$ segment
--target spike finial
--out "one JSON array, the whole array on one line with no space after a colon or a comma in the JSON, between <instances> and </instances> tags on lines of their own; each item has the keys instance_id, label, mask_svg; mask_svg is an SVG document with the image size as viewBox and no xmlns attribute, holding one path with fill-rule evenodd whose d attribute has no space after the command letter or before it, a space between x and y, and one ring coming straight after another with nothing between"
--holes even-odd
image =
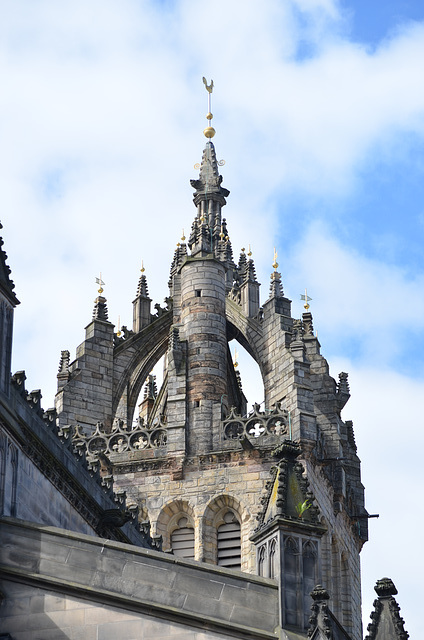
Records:
<instances>
[{"instance_id":1,"label":"spike finial","mask_svg":"<svg viewBox=\"0 0 424 640\"><path fill-rule=\"evenodd\" d=\"M122 333L121 330L120 314L119 316L118 314L118 329L116 334L118 338L119 337L120 337Z\"/></svg>"},{"instance_id":2,"label":"spike finial","mask_svg":"<svg viewBox=\"0 0 424 640\"><path fill-rule=\"evenodd\" d=\"M233 365L235 369L237 368L239 363L238 362L238 357L237 348L235 348L234 352L234 356Z\"/></svg>"},{"instance_id":3,"label":"spike finial","mask_svg":"<svg viewBox=\"0 0 424 640\"><path fill-rule=\"evenodd\" d=\"M277 257L278 255L276 250L274 246L274 255L273 262L272 266L275 271L278 267L279 266L277 261Z\"/></svg>"},{"instance_id":4,"label":"spike finial","mask_svg":"<svg viewBox=\"0 0 424 640\"><path fill-rule=\"evenodd\" d=\"M251 246L249 243L248 248L248 254L246 254L250 257L249 258L252 256Z\"/></svg>"},{"instance_id":5,"label":"spike finial","mask_svg":"<svg viewBox=\"0 0 424 640\"><path fill-rule=\"evenodd\" d=\"M204 135L209 139L213 138L216 133L214 129L211 125L211 121L214 115L211 112L211 95L213 90L214 84L212 79L209 86L205 77L203 77L203 82L208 93L208 112L206 117L208 121L208 126L204 130Z\"/></svg>"}]
</instances>

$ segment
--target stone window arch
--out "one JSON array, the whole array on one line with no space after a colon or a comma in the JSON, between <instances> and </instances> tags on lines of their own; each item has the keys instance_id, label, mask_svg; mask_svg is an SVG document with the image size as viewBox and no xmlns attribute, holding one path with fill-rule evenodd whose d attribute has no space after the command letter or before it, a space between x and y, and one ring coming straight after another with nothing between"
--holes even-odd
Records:
<instances>
[{"instance_id":1,"label":"stone window arch","mask_svg":"<svg viewBox=\"0 0 424 640\"><path fill-rule=\"evenodd\" d=\"M208 505L205 510L202 520L202 552L201 556L203 561L214 564L218 564L218 536L219 540L220 550L224 545L224 534L227 529L227 534L235 540L236 535L239 541L241 562L238 566L241 566L241 570L248 571L254 569L254 565L252 565L252 557L254 560L254 553L252 553L252 545L248 538L249 533L247 524L251 514L241 504L235 497L224 494L214 498ZM237 522L240 528L237 532L237 527Z\"/></svg>"},{"instance_id":2,"label":"stone window arch","mask_svg":"<svg viewBox=\"0 0 424 640\"><path fill-rule=\"evenodd\" d=\"M176 556L187 558L196 558L195 548L196 524L193 507L187 501L181 500L175 500L164 506L159 515L157 520L156 529L157 535L162 535L164 551L173 551Z\"/></svg>"}]
</instances>

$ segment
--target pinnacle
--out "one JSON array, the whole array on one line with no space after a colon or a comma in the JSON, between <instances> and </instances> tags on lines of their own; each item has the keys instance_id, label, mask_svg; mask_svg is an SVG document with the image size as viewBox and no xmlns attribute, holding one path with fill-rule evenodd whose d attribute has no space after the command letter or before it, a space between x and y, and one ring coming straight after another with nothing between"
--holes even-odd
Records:
<instances>
[{"instance_id":1,"label":"pinnacle","mask_svg":"<svg viewBox=\"0 0 424 640\"><path fill-rule=\"evenodd\" d=\"M199 179L190 181L192 187L196 189L195 198L195 203L197 207L197 203L198 196L202 195L207 198L209 196L215 195L215 199L218 195L221 206L225 205L225 197L229 196L229 191L221 186L223 178L219 173L214 145L211 141L207 141L202 157L202 161L200 167Z\"/></svg>"},{"instance_id":2,"label":"pinnacle","mask_svg":"<svg viewBox=\"0 0 424 640\"><path fill-rule=\"evenodd\" d=\"M99 320L108 322L108 311L107 307L106 298L100 295L95 299L95 303L93 313L93 320Z\"/></svg>"}]
</instances>

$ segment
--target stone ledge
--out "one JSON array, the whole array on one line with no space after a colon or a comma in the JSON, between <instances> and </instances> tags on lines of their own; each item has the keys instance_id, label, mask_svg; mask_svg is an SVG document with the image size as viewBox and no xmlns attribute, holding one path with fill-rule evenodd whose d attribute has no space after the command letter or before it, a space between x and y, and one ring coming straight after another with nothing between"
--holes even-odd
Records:
<instances>
[{"instance_id":1,"label":"stone ledge","mask_svg":"<svg viewBox=\"0 0 424 640\"><path fill-rule=\"evenodd\" d=\"M0 518L0 571L4 579L62 593L97 603L115 606L134 612L186 624L199 629L221 631L239 638L276 639L275 629L278 625L278 588L274 581L192 561L182 560L166 554L49 527L45 527L8 518ZM246 620L246 611L261 628L256 628ZM64 552L57 555L57 547Z\"/></svg>"}]
</instances>

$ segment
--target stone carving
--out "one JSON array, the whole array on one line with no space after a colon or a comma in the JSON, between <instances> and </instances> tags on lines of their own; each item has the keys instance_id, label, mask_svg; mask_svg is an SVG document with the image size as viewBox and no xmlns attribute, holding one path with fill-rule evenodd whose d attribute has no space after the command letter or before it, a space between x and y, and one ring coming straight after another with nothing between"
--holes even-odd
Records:
<instances>
[{"instance_id":1,"label":"stone carving","mask_svg":"<svg viewBox=\"0 0 424 640\"><path fill-rule=\"evenodd\" d=\"M301 448L298 442L287 439L273 451L273 455L279 458L279 462L270 469L270 478L265 485L266 493L261 499L262 508L257 517L258 522L257 531L276 517L282 517L287 520L296 521L300 525L313 526L321 535L325 530L320 525L319 510L315 504L315 498L309 487L309 482L304 473L304 466L295 459L301 454Z\"/></svg>"},{"instance_id":2,"label":"stone carving","mask_svg":"<svg viewBox=\"0 0 424 640\"><path fill-rule=\"evenodd\" d=\"M257 438L261 436L281 436L287 434L288 422L288 412L281 407L281 403L277 402L274 407L270 412L261 412L258 404L253 404L253 410L248 416L243 418L237 414L234 407L231 408L229 416L222 422L223 432L223 438L227 440L236 439L242 440L246 437L253 438Z\"/></svg>"},{"instance_id":3,"label":"stone carving","mask_svg":"<svg viewBox=\"0 0 424 640\"><path fill-rule=\"evenodd\" d=\"M135 427L130 429L123 420L117 419L114 424L110 433L106 432L102 423L97 423L94 433L86 435L81 427L77 424L73 429L73 434L72 439L74 447L85 447L86 453L89 458L98 456L100 454L110 455L111 454L121 454L130 451L140 451L146 449L165 449L167 442L167 430L165 418L162 416L151 424L145 424L143 419L139 418Z\"/></svg>"}]
</instances>

